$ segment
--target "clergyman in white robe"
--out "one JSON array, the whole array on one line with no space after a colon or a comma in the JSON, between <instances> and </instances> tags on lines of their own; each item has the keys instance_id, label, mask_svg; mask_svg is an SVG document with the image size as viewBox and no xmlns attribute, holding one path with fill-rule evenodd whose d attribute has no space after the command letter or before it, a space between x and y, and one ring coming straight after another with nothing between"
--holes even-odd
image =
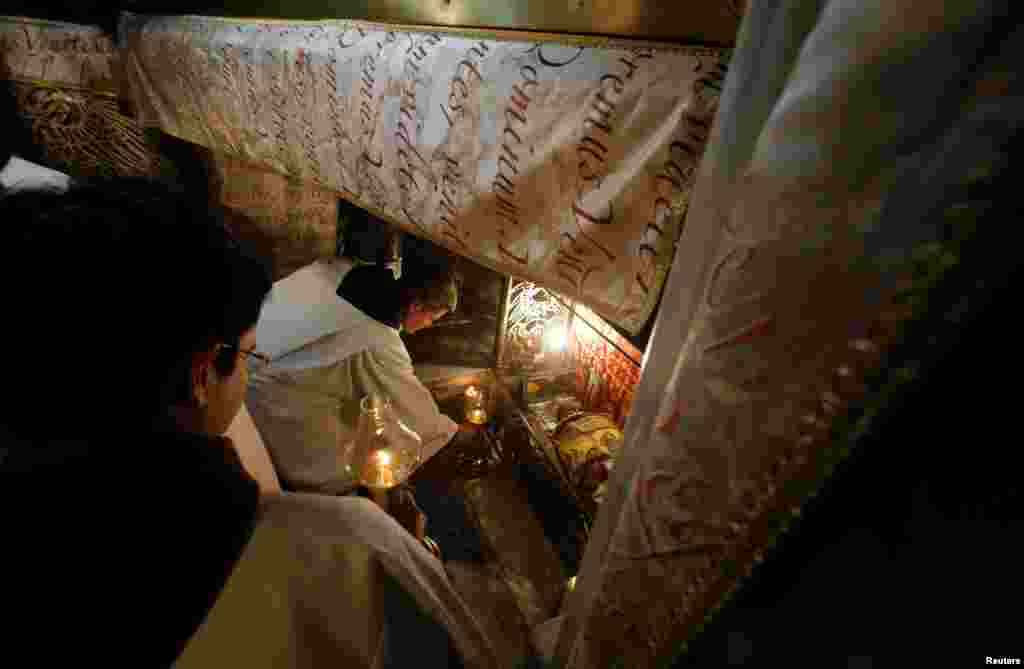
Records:
<instances>
[{"instance_id":1,"label":"clergyman in white robe","mask_svg":"<svg viewBox=\"0 0 1024 669\"><path fill-rule=\"evenodd\" d=\"M272 363L262 370L253 368L246 401L254 421L268 447L279 474L286 486L297 490L335 494L349 494L356 486L349 457L358 421L360 400L366 395L377 392L390 398L397 417L423 439L421 463L426 461L451 440L458 428L456 423L441 413L428 389L417 379L410 357L397 329L374 319L337 294L341 282L354 266L350 259L321 259L275 283L261 314L256 334L257 349L271 357Z\"/></svg>"}]
</instances>

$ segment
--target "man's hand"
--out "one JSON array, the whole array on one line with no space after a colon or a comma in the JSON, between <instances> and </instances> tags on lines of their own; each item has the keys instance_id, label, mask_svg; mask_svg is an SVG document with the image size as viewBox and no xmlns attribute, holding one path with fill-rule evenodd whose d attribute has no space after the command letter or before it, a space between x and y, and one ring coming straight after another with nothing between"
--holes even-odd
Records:
<instances>
[{"instance_id":1,"label":"man's hand","mask_svg":"<svg viewBox=\"0 0 1024 669\"><path fill-rule=\"evenodd\" d=\"M408 486L397 486L388 492L388 513L418 540L422 542L425 535L426 517L419 508Z\"/></svg>"},{"instance_id":2,"label":"man's hand","mask_svg":"<svg viewBox=\"0 0 1024 669\"><path fill-rule=\"evenodd\" d=\"M388 512L433 555L439 560L443 560L441 550L438 544L425 535L426 517L416 503L410 486L406 484L391 489L388 494Z\"/></svg>"},{"instance_id":3,"label":"man's hand","mask_svg":"<svg viewBox=\"0 0 1024 669\"><path fill-rule=\"evenodd\" d=\"M468 421L464 421L458 424L458 432L464 434L475 434L482 430L482 426L472 423Z\"/></svg>"}]
</instances>

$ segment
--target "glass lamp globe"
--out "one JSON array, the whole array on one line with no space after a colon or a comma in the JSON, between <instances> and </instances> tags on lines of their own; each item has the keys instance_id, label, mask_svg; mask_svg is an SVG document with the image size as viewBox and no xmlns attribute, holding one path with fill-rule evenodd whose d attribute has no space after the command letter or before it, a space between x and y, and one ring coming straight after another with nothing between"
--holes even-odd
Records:
<instances>
[{"instance_id":1,"label":"glass lamp globe","mask_svg":"<svg viewBox=\"0 0 1024 669\"><path fill-rule=\"evenodd\" d=\"M393 410L390 399L379 394L372 394L363 398L352 458L352 464L356 477L360 484L377 491L387 489L403 483L419 465L422 453L422 438L400 420Z\"/></svg>"}]
</instances>

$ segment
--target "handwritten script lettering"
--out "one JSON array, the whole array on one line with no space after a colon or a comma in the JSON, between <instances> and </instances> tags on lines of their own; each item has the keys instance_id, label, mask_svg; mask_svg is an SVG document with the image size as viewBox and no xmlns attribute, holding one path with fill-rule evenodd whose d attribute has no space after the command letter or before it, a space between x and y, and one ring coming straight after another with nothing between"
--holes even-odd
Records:
<instances>
[{"instance_id":1,"label":"handwritten script lettering","mask_svg":"<svg viewBox=\"0 0 1024 669\"><path fill-rule=\"evenodd\" d=\"M557 68L566 66L571 64L581 57L585 49L583 46L575 47L562 47L550 44L540 43L533 47L536 51L539 62L545 66ZM573 52L572 55L566 55L565 51Z\"/></svg>"},{"instance_id":2,"label":"handwritten script lettering","mask_svg":"<svg viewBox=\"0 0 1024 669\"><path fill-rule=\"evenodd\" d=\"M446 103L440 105L441 110L445 117L450 128L455 122L465 114L465 105L473 85L478 85L483 82L484 78L480 71L480 64L490 51L489 45L482 41L471 47L457 64L449 86L449 95Z\"/></svg>"},{"instance_id":3,"label":"handwritten script lettering","mask_svg":"<svg viewBox=\"0 0 1024 669\"><path fill-rule=\"evenodd\" d=\"M346 114L342 107L342 100L338 94L338 59L336 50L332 48L328 53L328 61L326 69L327 103L327 113L330 124L330 131L334 144L337 157L336 164L338 168L338 180L343 189L351 193L350 184L352 180L347 173L346 162L347 153L344 147L353 143L352 138L343 125L342 119Z\"/></svg>"},{"instance_id":4,"label":"handwritten script lettering","mask_svg":"<svg viewBox=\"0 0 1024 669\"><path fill-rule=\"evenodd\" d=\"M513 86L504 111L505 124L501 136L502 142L497 164L497 170L491 189L495 197L495 214L500 220L498 234L503 237L507 235L507 225L519 226L520 209L516 202L517 198L515 177L519 175L520 154L516 151L522 144L522 138L528 121L527 114L532 98L530 93L539 84L537 67L525 63L519 69L518 81ZM506 257L522 265L527 264L528 257L514 255L502 241L498 245L498 250Z\"/></svg>"},{"instance_id":5,"label":"handwritten script lettering","mask_svg":"<svg viewBox=\"0 0 1024 669\"><path fill-rule=\"evenodd\" d=\"M373 90L376 80L375 76L377 64L377 59L375 55L368 53L363 56L361 62L361 81L360 94L361 98L360 109L360 114L364 125L372 122L374 116L373 111L373 103L374 101Z\"/></svg>"},{"instance_id":6,"label":"handwritten script lettering","mask_svg":"<svg viewBox=\"0 0 1024 669\"><path fill-rule=\"evenodd\" d=\"M316 151L316 142L313 118L312 114L317 105L315 97L315 86L311 60L304 49L299 48L297 52L295 66L296 70L295 87L302 110L303 151L305 158L313 173L314 181L319 185L323 185L323 177L321 163ZM307 91L311 98L307 100Z\"/></svg>"},{"instance_id":7,"label":"handwritten script lettering","mask_svg":"<svg viewBox=\"0 0 1024 669\"><path fill-rule=\"evenodd\" d=\"M668 147L667 156L655 178L655 197L651 205L650 213L641 235L638 253L643 256L643 271L635 274L635 283L645 296L649 294L655 277L658 244L671 222L672 213L671 201L685 194L691 186L698 165L706 144L713 116L713 111L702 111L691 109L684 113L679 129ZM706 75L710 81L717 81L722 76L720 68Z\"/></svg>"},{"instance_id":8,"label":"handwritten script lettering","mask_svg":"<svg viewBox=\"0 0 1024 669\"><path fill-rule=\"evenodd\" d=\"M377 80L377 69L381 54L385 45L395 42L397 38L395 32L390 31L384 34L384 41L376 41L376 52L365 53L361 59L359 96L360 100L360 116L361 130L360 134L363 148L361 152L358 172L363 178L363 188L374 192L373 196L379 200L385 196L378 178L371 176L365 167L381 168L383 164L383 154L379 152L376 160L371 154L369 148L372 144L376 130L377 108L377 101L374 95L374 90Z\"/></svg>"},{"instance_id":9,"label":"handwritten script lettering","mask_svg":"<svg viewBox=\"0 0 1024 669\"><path fill-rule=\"evenodd\" d=\"M583 202L583 197L592 190L599 188L608 171L608 158L615 128L615 114L619 102L628 86L645 61L654 58L654 50L649 48L635 48L617 60L618 70L605 73L599 80L599 86L588 108L582 124L581 138L576 147L577 169L581 182L573 207L574 220L577 228L575 237L565 232L561 240L572 239L570 244L561 243L556 260L559 276L579 292L586 277L601 267L605 261L613 262L617 256L585 232L586 225L611 225L614 220L614 213L610 206L607 216L599 216L588 211ZM580 238L601 253L592 262L584 257L585 248L579 242Z\"/></svg>"},{"instance_id":10,"label":"handwritten script lettering","mask_svg":"<svg viewBox=\"0 0 1024 669\"><path fill-rule=\"evenodd\" d=\"M417 106L417 85L425 80L420 71L422 64L431 49L443 42L443 38L436 34L429 34L417 39L410 33L410 43L407 49L403 69L404 78L401 90L398 122L395 133L398 163L396 170L397 183L402 192L403 206L408 206L409 191L423 188L416 176L417 172L427 179L433 178L428 163L417 148L420 124Z\"/></svg>"},{"instance_id":11,"label":"handwritten script lettering","mask_svg":"<svg viewBox=\"0 0 1024 669\"><path fill-rule=\"evenodd\" d=\"M287 103L283 86L283 77L282 68L275 66L272 76L270 89L271 93L271 117L272 135L276 141L278 157L282 166L288 164L287 155L288 150L287 131L287 123L285 110Z\"/></svg>"},{"instance_id":12,"label":"handwritten script lettering","mask_svg":"<svg viewBox=\"0 0 1024 669\"><path fill-rule=\"evenodd\" d=\"M337 39L338 44L342 49L354 46L363 40L368 34L360 27L355 27L357 28L347 30L340 35Z\"/></svg>"},{"instance_id":13,"label":"handwritten script lettering","mask_svg":"<svg viewBox=\"0 0 1024 669\"><path fill-rule=\"evenodd\" d=\"M439 205L439 209L441 213L440 220L443 227L442 234L446 239L450 239L464 249L469 247L459 233L459 228L453 223L458 211L459 188L462 178L458 162L449 156L444 154L444 166L441 179L441 199Z\"/></svg>"},{"instance_id":14,"label":"handwritten script lettering","mask_svg":"<svg viewBox=\"0 0 1024 669\"><path fill-rule=\"evenodd\" d=\"M424 28L392 29L380 24L328 21L318 23L173 17L131 19L124 37L133 89L168 132L221 153L241 154L295 180L307 180L465 256L575 296L630 330L647 318L661 286L724 79L721 48L662 47L641 41L579 46L572 38L525 42L515 36L496 38ZM97 47L93 33L55 24L44 29L16 22L0 30L1 50L12 51L34 79L51 62L51 73L109 80L105 61L84 54ZM751 292L746 271L732 266L744 257L735 253L714 278L718 290L709 299L723 305ZM61 49L67 57L48 60L47 48Z\"/></svg>"}]
</instances>

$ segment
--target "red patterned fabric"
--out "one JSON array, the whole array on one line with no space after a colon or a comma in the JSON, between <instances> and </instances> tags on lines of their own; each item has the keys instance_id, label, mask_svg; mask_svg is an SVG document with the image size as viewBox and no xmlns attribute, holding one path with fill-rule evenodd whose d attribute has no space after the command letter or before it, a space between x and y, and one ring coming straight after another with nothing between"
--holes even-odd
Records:
<instances>
[{"instance_id":1,"label":"red patterned fabric","mask_svg":"<svg viewBox=\"0 0 1024 669\"><path fill-rule=\"evenodd\" d=\"M576 368L576 379L575 392L584 410L605 413L613 417L619 427L623 428L629 412L634 390L640 379L640 368L600 335L607 337L637 361L641 360L641 353L596 314L578 306L580 318L574 319L569 345ZM601 335L594 331L591 325L600 330Z\"/></svg>"}]
</instances>

